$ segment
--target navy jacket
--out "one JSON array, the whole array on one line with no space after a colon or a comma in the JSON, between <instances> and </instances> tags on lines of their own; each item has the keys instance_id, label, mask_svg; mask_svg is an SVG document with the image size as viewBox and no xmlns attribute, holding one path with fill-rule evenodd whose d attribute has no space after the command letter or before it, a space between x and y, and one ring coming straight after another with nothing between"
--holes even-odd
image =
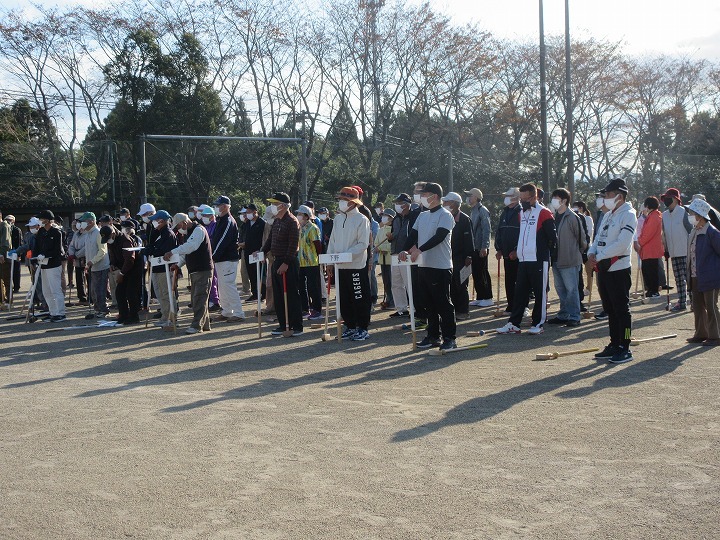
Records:
<instances>
[{"instance_id":1,"label":"navy jacket","mask_svg":"<svg viewBox=\"0 0 720 540\"><path fill-rule=\"evenodd\" d=\"M216 219L216 225L211 238L212 252L212 258L215 263L229 261L238 261L240 257L237 247L239 236L238 226L232 215L229 213Z\"/></svg>"}]
</instances>

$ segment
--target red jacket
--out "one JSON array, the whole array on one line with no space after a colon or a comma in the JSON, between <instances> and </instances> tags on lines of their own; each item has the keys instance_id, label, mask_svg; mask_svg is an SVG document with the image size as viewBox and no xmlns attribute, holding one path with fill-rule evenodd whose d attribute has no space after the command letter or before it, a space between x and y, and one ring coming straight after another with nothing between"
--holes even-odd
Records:
<instances>
[{"instance_id":1,"label":"red jacket","mask_svg":"<svg viewBox=\"0 0 720 540\"><path fill-rule=\"evenodd\" d=\"M638 241L640 248L640 256L642 260L653 259L658 259L664 257L664 250L662 242L662 214L656 209L648 213L644 223Z\"/></svg>"}]
</instances>

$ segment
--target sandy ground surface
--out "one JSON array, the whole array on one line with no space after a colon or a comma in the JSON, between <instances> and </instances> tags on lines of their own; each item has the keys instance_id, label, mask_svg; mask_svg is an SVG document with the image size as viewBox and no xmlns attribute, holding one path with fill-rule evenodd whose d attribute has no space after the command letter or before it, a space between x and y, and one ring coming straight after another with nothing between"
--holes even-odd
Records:
<instances>
[{"instance_id":1,"label":"sandy ground surface","mask_svg":"<svg viewBox=\"0 0 720 540\"><path fill-rule=\"evenodd\" d=\"M669 315L659 303L640 305L633 306L636 338L677 333L677 338L634 347L635 361L616 368L585 354L536 363L535 353L606 345L606 323L592 320L575 329L548 327L543 335L464 337L468 330L500 327L492 308L477 309L458 328L459 346L485 342L489 347L440 357L410 351L410 336L393 329L387 312L374 314L371 341L356 343L320 342L321 330L308 330L302 338L257 337L255 322L215 325L212 332L198 336L170 335L154 328L88 329L46 333L50 325L0 321L0 539L133 538L184 539L263 538L563 538L718 538L720 515L720 351L686 344L692 328L692 314ZM84 309L70 308L68 326L83 323Z\"/></svg>"}]
</instances>

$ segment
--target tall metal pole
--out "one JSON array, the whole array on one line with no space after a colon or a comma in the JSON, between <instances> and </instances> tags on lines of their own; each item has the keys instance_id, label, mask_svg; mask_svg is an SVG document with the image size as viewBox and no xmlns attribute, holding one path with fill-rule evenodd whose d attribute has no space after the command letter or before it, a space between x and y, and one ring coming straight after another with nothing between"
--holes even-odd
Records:
<instances>
[{"instance_id":1,"label":"tall metal pole","mask_svg":"<svg viewBox=\"0 0 720 540\"><path fill-rule=\"evenodd\" d=\"M147 203L147 190L146 167L146 140L145 135L140 135L140 182L141 202L142 204Z\"/></svg>"},{"instance_id":2,"label":"tall metal pole","mask_svg":"<svg viewBox=\"0 0 720 540\"><path fill-rule=\"evenodd\" d=\"M548 138L547 129L547 106L546 83L546 53L544 35L544 17L543 0L539 0L539 23L540 45L540 76L541 120L541 150L542 172L542 180L543 188L546 192L550 192L549 178L550 180L549 163Z\"/></svg>"},{"instance_id":3,"label":"tall metal pole","mask_svg":"<svg viewBox=\"0 0 720 540\"><path fill-rule=\"evenodd\" d=\"M567 161L566 184L570 193L574 194L575 190L574 169L574 144L573 121L573 109L571 83L571 69L572 71L571 58L570 27L569 8L569 0L565 0L565 56L566 66L565 75L566 97L565 109L566 117L567 149Z\"/></svg>"},{"instance_id":4,"label":"tall metal pole","mask_svg":"<svg viewBox=\"0 0 720 540\"><path fill-rule=\"evenodd\" d=\"M113 142L108 140L108 153L110 164L111 181L112 193L112 203L116 202L116 190L115 179L114 160L112 150L113 152Z\"/></svg>"},{"instance_id":5,"label":"tall metal pole","mask_svg":"<svg viewBox=\"0 0 720 540\"><path fill-rule=\"evenodd\" d=\"M305 123L306 110L301 112L302 118L302 132L301 155L301 185L303 201L308 201L307 171L307 141Z\"/></svg>"},{"instance_id":6,"label":"tall metal pole","mask_svg":"<svg viewBox=\"0 0 720 540\"><path fill-rule=\"evenodd\" d=\"M450 140L449 150L448 163L448 191L450 192L454 191L453 163L453 151L452 140Z\"/></svg>"}]
</instances>

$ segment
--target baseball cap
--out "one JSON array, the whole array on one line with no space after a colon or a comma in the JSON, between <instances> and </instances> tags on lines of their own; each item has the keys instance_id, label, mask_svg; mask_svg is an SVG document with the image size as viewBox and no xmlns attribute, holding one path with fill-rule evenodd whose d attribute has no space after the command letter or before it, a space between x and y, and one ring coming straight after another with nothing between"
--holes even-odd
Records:
<instances>
[{"instance_id":1,"label":"baseball cap","mask_svg":"<svg viewBox=\"0 0 720 540\"><path fill-rule=\"evenodd\" d=\"M209 207L206 206L201 212L201 215L208 216L214 216L215 214L215 212L213 208Z\"/></svg>"},{"instance_id":2,"label":"baseball cap","mask_svg":"<svg viewBox=\"0 0 720 540\"><path fill-rule=\"evenodd\" d=\"M138 215L142 216L148 213L148 212L152 212L154 214L156 211L155 206L149 203L145 203L143 204L142 204L137 214Z\"/></svg>"},{"instance_id":3,"label":"baseball cap","mask_svg":"<svg viewBox=\"0 0 720 540\"><path fill-rule=\"evenodd\" d=\"M231 205L231 201L229 197L225 196L220 196L214 201L213 205L219 205L224 204Z\"/></svg>"},{"instance_id":4,"label":"baseball cap","mask_svg":"<svg viewBox=\"0 0 720 540\"><path fill-rule=\"evenodd\" d=\"M314 216L312 209L310 208L306 205L302 205L300 206L299 206L295 213L297 214L301 213L306 214L312 219Z\"/></svg>"},{"instance_id":5,"label":"baseball cap","mask_svg":"<svg viewBox=\"0 0 720 540\"><path fill-rule=\"evenodd\" d=\"M107 243L113 231L113 227L110 225L104 225L100 230L101 243Z\"/></svg>"},{"instance_id":6,"label":"baseball cap","mask_svg":"<svg viewBox=\"0 0 720 540\"><path fill-rule=\"evenodd\" d=\"M503 192L503 196L515 197L519 197L520 196L520 192L518 187L510 187L504 194Z\"/></svg>"},{"instance_id":7,"label":"baseball cap","mask_svg":"<svg viewBox=\"0 0 720 540\"><path fill-rule=\"evenodd\" d=\"M604 192L612 191L618 191L626 194L628 193L628 189L626 185L625 180L620 178L612 179L609 184L605 187ZM678 195L679 197L679 192Z\"/></svg>"},{"instance_id":8,"label":"baseball cap","mask_svg":"<svg viewBox=\"0 0 720 540\"><path fill-rule=\"evenodd\" d=\"M455 202L459 204L462 204L462 198L458 193L454 192L449 192L448 194L440 199L444 202Z\"/></svg>"},{"instance_id":9,"label":"baseball cap","mask_svg":"<svg viewBox=\"0 0 720 540\"><path fill-rule=\"evenodd\" d=\"M55 219L53 212L47 209L46 210L42 210L37 216L40 220L40 218L44 219L53 220Z\"/></svg>"},{"instance_id":10,"label":"baseball cap","mask_svg":"<svg viewBox=\"0 0 720 540\"><path fill-rule=\"evenodd\" d=\"M137 221L131 218L129 218L122 221L121 221L120 225L121 227L132 228L136 230L138 228L139 224Z\"/></svg>"},{"instance_id":11,"label":"baseball cap","mask_svg":"<svg viewBox=\"0 0 720 540\"><path fill-rule=\"evenodd\" d=\"M176 229L180 224L190 220L189 216L187 214L183 213L177 213L173 216L172 220L173 224L173 229Z\"/></svg>"},{"instance_id":12,"label":"baseball cap","mask_svg":"<svg viewBox=\"0 0 720 540\"><path fill-rule=\"evenodd\" d=\"M393 201L394 202L408 203L408 204L412 203L412 201L408 194L404 193L400 193Z\"/></svg>"},{"instance_id":13,"label":"baseball cap","mask_svg":"<svg viewBox=\"0 0 720 540\"><path fill-rule=\"evenodd\" d=\"M164 210L160 210L149 218L153 221L161 219L165 220L169 220L172 216L166 211Z\"/></svg>"},{"instance_id":14,"label":"baseball cap","mask_svg":"<svg viewBox=\"0 0 720 540\"><path fill-rule=\"evenodd\" d=\"M431 182L427 182L421 190L420 193L431 193L437 195L441 198L443 195L443 189L439 184Z\"/></svg>"},{"instance_id":15,"label":"baseball cap","mask_svg":"<svg viewBox=\"0 0 720 540\"><path fill-rule=\"evenodd\" d=\"M271 203L277 203L290 204L290 198L288 194L283 192L277 192L273 194L274 195L266 200Z\"/></svg>"},{"instance_id":16,"label":"baseball cap","mask_svg":"<svg viewBox=\"0 0 720 540\"><path fill-rule=\"evenodd\" d=\"M470 190L463 192L467 195L472 195L476 197L480 200L481 200L483 199L483 195L482 191L478 188L471 188Z\"/></svg>"},{"instance_id":17,"label":"baseball cap","mask_svg":"<svg viewBox=\"0 0 720 540\"><path fill-rule=\"evenodd\" d=\"M40 220L36 217L32 217L26 225L27 227L31 227L40 226L41 224Z\"/></svg>"},{"instance_id":18,"label":"baseball cap","mask_svg":"<svg viewBox=\"0 0 720 540\"><path fill-rule=\"evenodd\" d=\"M389 208L386 209L385 208L382 214L393 218L397 215L395 211L393 209Z\"/></svg>"}]
</instances>

